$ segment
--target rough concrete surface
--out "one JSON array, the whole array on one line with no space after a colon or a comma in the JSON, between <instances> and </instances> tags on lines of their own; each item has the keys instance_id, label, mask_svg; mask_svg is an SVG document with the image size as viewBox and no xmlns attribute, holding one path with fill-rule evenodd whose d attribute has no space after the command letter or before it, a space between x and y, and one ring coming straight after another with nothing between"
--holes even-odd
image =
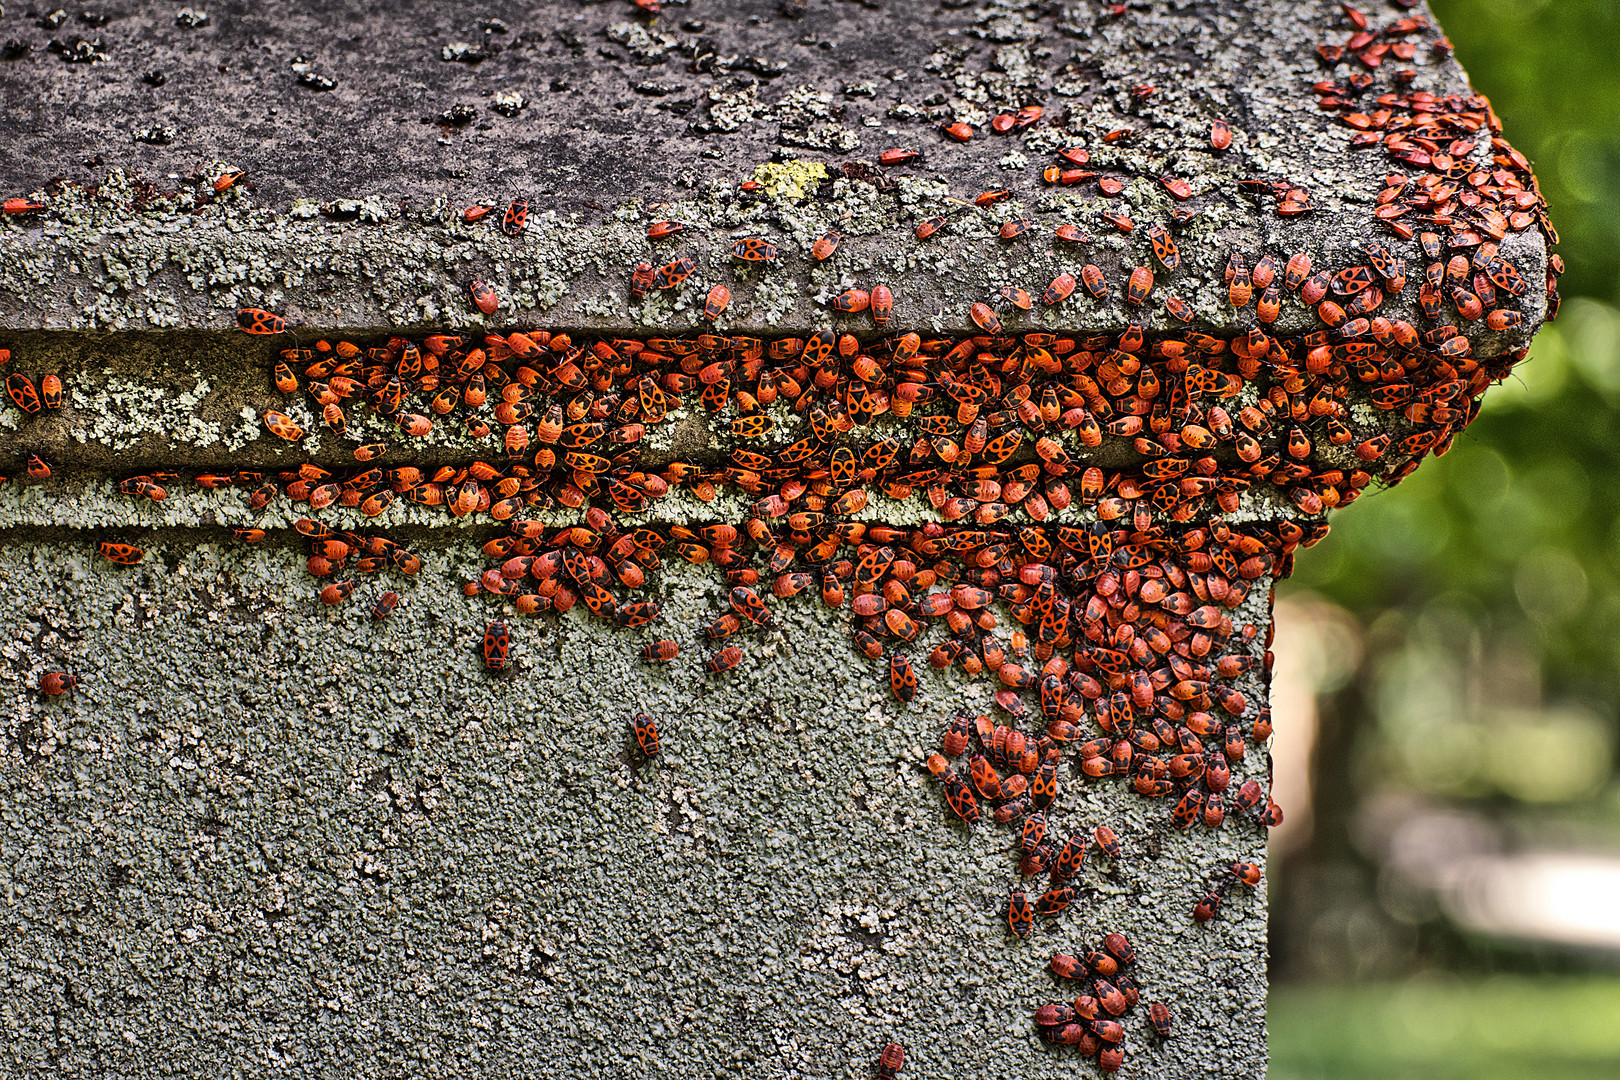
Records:
<instances>
[{"instance_id":1,"label":"rough concrete surface","mask_svg":"<svg viewBox=\"0 0 1620 1080\"><path fill-rule=\"evenodd\" d=\"M642 634L601 636L578 617L514 621L515 672L495 679L474 661L488 607L455 592L481 562L472 547L435 550L390 623L374 627L361 604L320 611L291 550L167 544L131 571L92 567L85 546L0 544L0 604L8 613L0 686L9 702L4 763L5 1067L16 1075L582 1076L867 1077L878 1048L892 1037L907 1045L906 1077L1072 1077L1093 1067L1036 1040L1030 1016L1038 1003L1066 998L1045 960L1122 928L1137 946L1144 999L1174 1002L1180 1034L1162 1047L1149 1037L1141 1008L1129 1021L1127 1073L1135 1077L1258 1076L1264 1060L1264 896L1233 895L1218 921L1200 928L1187 917L1204 870L1260 851L1252 828L1174 833L1160 805L1066 776L1054 829L1114 824L1127 850L1116 868L1088 861L1076 907L1021 941L1006 934L1003 910L1015 874L1005 828L954 826L920 760L950 710L986 707L990 686L927 678L911 706L897 707L819 605L785 605L755 664L718 678L701 674L690 631L724 604L717 580L679 565L665 572L666 618L688 653L667 669L649 669L633 656ZM665 750L656 765L636 764L625 721L642 709L661 718ZM79 692L44 702L29 688L42 670L61 665L82 675ZM1252 754L1233 782L1262 767Z\"/></svg>"}]
</instances>

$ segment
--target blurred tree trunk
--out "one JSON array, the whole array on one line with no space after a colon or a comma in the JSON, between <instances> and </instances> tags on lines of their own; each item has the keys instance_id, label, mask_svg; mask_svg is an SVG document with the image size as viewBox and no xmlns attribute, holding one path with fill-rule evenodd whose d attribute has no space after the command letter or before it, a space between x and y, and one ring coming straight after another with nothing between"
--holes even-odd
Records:
<instances>
[{"instance_id":1,"label":"blurred tree trunk","mask_svg":"<svg viewBox=\"0 0 1620 1080\"><path fill-rule=\"evenodd\" d=\"M1351 837L1358 796L1353 770L1361 734L1371 719L1366 688L1371 675L1371 657L1364 653L1355 675L1337 691L1317 697L1318 719L1316 738L1309 758L1311 826L1305 842L1273 861L1275 886L1270 927L1270 976L1274 979L1300 978L1322 973L1324 957L1312 954L1312 927L1327 907L1343 905L1347 886L1366 896L1372 893L1374 869L1356 848Z\"/></svg>"}]
</instances>

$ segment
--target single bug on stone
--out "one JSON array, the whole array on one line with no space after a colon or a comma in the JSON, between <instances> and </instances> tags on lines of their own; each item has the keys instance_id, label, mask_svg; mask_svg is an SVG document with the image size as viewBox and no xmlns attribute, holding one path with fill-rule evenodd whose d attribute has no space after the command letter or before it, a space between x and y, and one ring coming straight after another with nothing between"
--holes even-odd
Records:
<instances>
[{"instance_id":1,"label":"single bug on stone","mask_svg":"<svg viewBox=\"0 0 1620 1080\"><path fill-rule=\"evenodd\" d=\"M285 440L296 441L303 438L305 432L292 418L280 412L273 410L269 410L264 413L263 418L267 428L274 434Z\"/></svg>"},{"instance_id":2,"label":"single bug on stone","mask_svg":"<svg viewBox=\"0 0 1620 1080\"><path fill-rule=\"evenodd\" d=\"M819 262L828 259L835 253L841 242L842 236L838 230L829 227L813 244L811 252L812 258Z\"/></svg>"},{"instance_id":3,"label":"single bug on stone","mask_svg":"<svg viewBox=\"0 0 1620 1080\"><path fill-rule=\"evenodd\" d=\"M642 659L651 662L667 662L675 659L679 654L678 644L672 640L661 640L648 643L642 647L641 654Z\"/></svg>"},{"instance_id":4,"label":"single bug on stone","mask_svg":"<svg viewBox=\"0 0 1620 1080\"><path fill-rule=\"evenodd\" d=\"M1033 928L1034 907L1024 892L1015 890L1010 894L1007 909L1007 919L1009 928L1013 934L1019 937L1027 937Z\"/></svg>"},{"instance_id":5,"label":"single bug on stone","mask_svg":"<svg viewBox=\"0 0 1620 1080\"><path fill-rule=\"evenodd\" d=\"M762 238L748 237L734 241L730 249L732 257L741 261L770 261L778 258L778 249L776 245Z\"/></svg>"},{"instance_id":6,"label":"single bug on stone","mask_svg":"<svg viewBox=\"0 0 1620 1080\"><path fill-rule=\"evenodd\" d=\"M641 299L653 288L654 280L654 270L650 262L642 261L634 267L631 277L631 294L633 299Z\"/></svg>"},{"instance_id":7,"label":"single bug on stone","mask_svg":"<svg viewBox=\"0 0 1620 1080\"><path fill-rule=\"evenodd\" d=\"M515 237L522 234L526 227L529 206L528 199L519 198L512 201L507 208L501 224L502 231L507 235Z\"/></svg>"},{"instance_id":8,"label":"single bug on stone","mask_svg":"<svg viewBox=\"0 0 1620 1080\"><path fill-rule=\"evenodd\" d=\"M469 295L475 307L486 316L494 315L499 306L499 298L492 288L482 281L474 280L468 284Z\"/></svg>"},{"instance_id":9,"label":"single bug on stone","mask_svg":"<svg viewBox=\"0 0 1620 1080\"><path fill-rule=\"evenodd\" d=\"M866 310L871 304L872 294L858 288L847 290L839 294L832 299L831 306L836 311L847 313L858 313Z\"/></svg>"},{"instance_id":10,"label":"single bug on stone","mask_svg":"<svg viewBox=\"0 0 1620 1080\"><path fill-rule=\"evenodd\" d=\"M1092 264L1087 264L1082 268L1081 279L1084 285L1094 298L1099 300L1103 299L1108 295L1108 291L1105 278L1101 269Z\"/></svg>"},{"instance_id":11,"label":"single bug on stone","mask_svg":"<svg viewBox=\"0 0 1620 1080\"><path fill-rule=\"evenodd\" d=\"M642 755L649 759L657 757L660 751L659 732L655 719L646 714L637 714L630 720L634 736Z\"/></svg>"},{"instance_id":12,"label":"single bug on stone","mask_svg":"<svg viewBox=\"0 0 1620 1080\"><path fill-rule=\"evenodd\" d=\"M255 308L245 308L237 311L236 315L238 326L247 333L255 335L268 335L279 334L285 330L285 319L266 310Z\"/></svg>"},{"instance_id":13,"label":"single bug on stone","mask_svg":"<svg viewBox=\"0 0 1620 1080\"><path fill-rule=\"evenodd\" d=\"M1138 267L1132 270L1127 283L1126 301L1133 306L1141 306L1147 299L1153 287L1154 281L1152 272L1146 267Z\"/></svg>"},{"instance_id":14,"label":"single bug on stone","mask_svg":"<svg viewBox=\"0 0 1620 1080\"><path fill-rule=\"evenodd\" d=\"M1166 270L1174 272L1180 265L1180 251L1168 230L1161 226L1153 226L1147 232L1155 257Z\"/></svg>"},{"instance_id":15,"label":"single bug on stone","mask_svg":"<svg viewBox=\"0 0 1620 1080\"><path fill-rule=\"evenodd\" d=\"M79 685L79 680L77 676L62 672L47 672L42 675L39 686L41 693L50 696L58 696L66 693Z\"/></svg>"},{"instance_id":16,"label":"single bug on stone","mask_svg":"<svg viewBox=\"0 0 1620 1080\"><path fill-rule=\"evenodd\" d=\"M703 311L705 317L711 320L718 318L725 310L730 300L730 292L726 286L718 284L711 288L706 298Z\"/></svg>"},{"instance_id":17,"label":"single bug on stone","mask_svg":"<svg viewBox=\"0 0 1620 1080\"><path fill-rule=\"evenodd\" d=\"M43 404L38 389L29 377L20 372L14 372L7 377L7 392L18 408L30 415L36 415L42 410Z\"/></svg>"},{"instance_id":18,"label":"single bug on stone","mask_svg":"<svg viewBox=\"0 0 1620 1080\"><path fill-rule=\"evenodd\" d=\"M889 1043L882 1050L876 1064L876 1070L879 1080L895 1080L904 1064L904 1050L900 1043Z\"/></svg>"},{"instance_id":19,"label":"single bug on stone","mask_svg":"<svg viewBox=\"0 0 1620 1080\"><path fill-rule=\"evenodd\" d=\"M980 329L989 334L998 335L1002 332L1002 325L992 309L988 305L978 301L972 305L969 313L972 320Z\"/></svg>"},{"instance_id":20,"label":"single bug on stone","mask_svg":"<svg viewBox=\"0 0 1620 1080\"><path fill-rule=\"evenodd\" d=\"M740 662L742 658L742 650L735 646L730 646L713 655L706 663L706 670L712 674L718 674L735 668Z\"/></svg>"},{"instance_id":21,"label":"single bug on stone","mask_svg":"<svg viewBox=\"0 0 1620 1080\"><path fill-rule=\"evenodd\" d=\"M660 290L669 290L677 287L688 278L695 269L695 262L689 257L683 256L664 265L654 273L653 287Z\"/></svg>"},{"instance_id":22,"label":"single bug on stone","mask_svg":"<svg viewBox=\"0 0 1620 1080\"><path fill-rule=\"evenodd\" d=\"M379 595L374 603L371 614L374 621L381 621L387 619L397 607L400 601L400 594L393 590L387 590Z\"/></svg>"},{"instance_id":23,"label":"single bug on stone","mask_svg":"<svg viewBox=\"0 0 1620 1080\"><path fill-rule=\"evenodd\" d=\"M908 658L904 654L895 653L890 656L889 671L890 687L895 699L903 703L911 702L917 689L917 677Z\"/></svg>"},{"instance_id":24,"label":"single bug on stone","mask_svg":"<svg viewBox=\"0 0 1620 1080\"><path fill-rule=\"evenodd\" d=\"M109 541L102 541L97 544L98 553L110 561L122 565L137 565L144 559L145 550L137 546L129 544Z\"/></svg>"},{"instance_id":25,"label":"single bug on stone","mask_svg":"<svg viewBox=\"0 0 1620 1080\"><path fill-rule=\"evenodd\" d=\"M481 654L485 665L488 670L495 672L503 671L508 664L510 644L510 630L503 621L495 620L487 624L481 643Z\"/></svg>"}]
</instances>

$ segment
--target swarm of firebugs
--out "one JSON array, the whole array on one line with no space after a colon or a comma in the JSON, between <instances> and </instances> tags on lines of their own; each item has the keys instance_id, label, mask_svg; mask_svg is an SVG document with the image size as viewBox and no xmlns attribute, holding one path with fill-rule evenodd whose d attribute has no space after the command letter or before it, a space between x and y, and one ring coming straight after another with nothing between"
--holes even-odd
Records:
<instances>
[{"instance_id":1,"label":"swarm of firebugs","mask_svg":"<svg viewBox=\"0 0 1620 1080\"><path fill-rule=\"evenodd\" d=\"M1115 931L1106 935L1098 946L1084 951L1079 957L1065 952L1052 955L1049 968L1056 977L1076 983L1080 993L1070 1001L1043 1004L1035 1012L1035 1022L1042 1038L1056 1044L1075 1046L1084 1057L1096 1057L1103 1072L1116 1072L1124 1061L1125 1020L1140 1001L1140 989L1130 973L1136 962L1136 951L1124 934ZM1149 1027L1160 1040L1173 1037L1172 1019L1168 1007L1159 1002L1149 1005Z\"/></svg>"},{"instance_id":2,"label":"swarm of firebugs","mask_svg":"<svg viewBox=\"0 0 1620 1080\"><path fill-rule=\"evenodd\" d=\"M1022 937L1069 908L1084 860L1130 857L1108 824L1059 836L1060 777L1119 778L1141 797L1165 801L1173 828L1220 827L1235 815L1264 831L1283 817L1259 779L1232 776L1271 736L1269 709L1252 707L1270 679L1269 634L1237 614L1252 591L1290 573L1295 550L1325 536L1324 510L1350 503L1375 480L1393 484L1448 445L1524 352L1475 357L1470 323L1503 333L1526 322L1527 275L1500 253L1504 239L1533 227L1558 242L1527 160L1507 143L1486 99L1411 91L1412 70L1394 69L1395 89L1376 92L1381 67L1415 59L1428 19L1407 15L1381 27L1345 4L1348 39L1319 46L1318 107L1337 116L1353 148L1382 149L1392 165L1372 214L1387 235L1347 265L1317 266L1307 252L1227 251L1226 302L1252 319L1246 332L1220 338L1193 329L1194 310L1166 287L1158 301L1184 331L1147 333L1144 309L1184 257L1175 235L1194 211L1142 228L1143 254L1112 286L1101 267L1001 288L999 300L1018 308L1063 305L1079 285L1097 301L1118 296L1126 328L1116 334L1007 333L989 302L966 312L981 334L961 339L825 330L802 337L693 336L590 338L533 330L279 348L270 381L353 447L354 467L199 475L200 486L243 488L251 510L284 498L309 509L297 522L324 604L349 602L366 576L417 573L418 558L381 532L336 530L313 516L334 504L381 518L397 498L502 525L482 549L491 567L464 588L527 616L577 607L623 628L650 627L659 617L654 581L665 559L714 566L730 586L724 606L696 635L709 646L702 665L717 676L744 662L749 637L776 632L772 605L805 594L847 614L850 636L899 702L911 701L922 665L990 678L998 720L966 710L944 721L939 750L925 760L950 812L969 827L985 816L1013 829L1018 881L1005 906L1008 931ZM1037 1031L1118 1070L1125 1054L1123 1018L1137 1003L1131 944L1117 932L1081 956L1053 955L1052 972L1081 982L1079 997L1036 1010ZM694 404L728 424L734 442L723 461L642 462L643 436L678 406ZM393 440L366 440L360 409L412 440L455 422L489 450L470 465L381 465ZM622 524L677 486L708 503L727 487L752 499L741 522ZM1121 179L1089 170L1090 152L1072 145L1041 171L1044 181L1121 195ZM1243 861L1214 868L1190 914L1208 923L1234 887L1256 888L1260 867ZM1237 188L1283 217L1313 212L1309 190L1289 179L1253 177ZM833 296L830 311L888 326L895 293L880 281ZM910 528L868 523L859 517L874 496L926 500L940 521ZM29 417L61 406L60 379L8 372L8 396ZM685 255L632 270L631 297L680 288L698 264ZM484 627L477 655L494 674L513 669L512 631L499 617ZM161 502L181 477L160 471L122 478L120 492ZM1268 333L1288 302L1311 307L1322 328L1286 339ZM727 239L732 259L772 264L783 249L763 236ZM250 335L295 333L282 315L247 307L236 318ZM629 724L645 761L659 756L658 720L639 714ZM1277 507L1266 520L1234 521L1245 493L1270 491ZM1009 135L1041 122L1041 107L995 116L990 131ZM1414 285L1423 326L1379 313ZM266 429L296 443L306 432L287 412L265 410ZM1233 124L1217 117L1206 129L1209 151L1233 153ZM139 546L103 538L97 550L115 564L140 563ZM678 641L662 636L639 648L648 663L677 660ZM499 311L498 293L475 280L468 300L487 317ZM1028 217L1001 226L1002 240L1026 244L1039 234ZM1152 1003L1147 1021L1160 1040L1173 1035L1169 1008ZM804 256L835 258L842 235L830 227ZM513 201L499 226L521 237L529 203ZM897 1042L880 1054L877 1074L894 1077L905 1055ZM648 240L691 238L686 223L657 221ZM719 319L732 294L712 285L702 316ZM385 620L401 600L392 589L376 594L371 616ZM1051 242L1083 247L1091 234L1062 223ZM1550 317L1558 311L1556 254L1543 283ZM1184 178L1159 179L1177 204L1195 194ZM884 168L915 161L918 151L895 148L879 156ZM1096 224L1134 235L1130 217L1104 213ZM77 679L52 672L41 689L62 694ZM572 526L536 520L561 509L580 512ZM915 227L924 242L948 222L943 215ZM968 144L974 129L953 122L942 135ZM1100 449L1129 467L1085 465ZM11 199L7 213L40 212L43 205ZM265 530L238 526L235 538L257 543ZM972 201L987 208L1010 194L998 189ZM1129 142L1122 126L1101 141Z\"/></svg>"}]
</instances>

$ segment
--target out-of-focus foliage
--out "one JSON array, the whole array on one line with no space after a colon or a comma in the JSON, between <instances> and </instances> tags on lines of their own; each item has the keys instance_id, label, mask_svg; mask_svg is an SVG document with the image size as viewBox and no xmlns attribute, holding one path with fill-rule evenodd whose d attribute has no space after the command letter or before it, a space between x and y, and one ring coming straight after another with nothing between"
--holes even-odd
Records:
<instances>
[{"instance_id":1,"label":"out-of-focus foliage","mask_svg":"<svg viewBox=\"0 0 1620 1080\"><path fill-rule=\"evenodd\" d=\"M1500 977L1476 982L1424 981L1345 988L1292 988L1273 992L1269 1005L1272 1080L1521 1080L1609 1080L1620 1073L1620 980L1604 979L1533 979Z\"/></svg>"},{"instance_id":2,"label":"out-of-focus foliage","mask_svg":"<svg viewBox=\"0 0 1620 1080\"><path fill-rule=\"evenodd\" d=\"M1531 157L1562 238L1564 312L1536 338L1531 355L1505 384L1488 392L1482 413L1442 458L1432 459L1394 490L1372 493L1335 518L1331 537L1300 558L1293 586L1315 590L1359 615L1368 631L1367 707L1383 740L1361 746L1352 767L1438 794L1556 802L1590 798L1610 776L1620 712L1620 312L1608 302L1620 296L1620 7L1614 0L1436 0L1434 8L1476 87L1491 96L1509 139Z\"/></svg>"},{"instance_id":3,"label":"out-of-focus foliage","mask_svg":"<svg viewBox=\"0 0 1620 1080\"><path fill-rule=\"evenodd\" d=\"M1537 801L1588 796L1609 776L1613 722L1620 699L1620 311L1596 301L1577 299L1535 340L1531 357L1507 383L1488 392L1482 412L1443 458L1431 459L1397 488L1367 496L1337 517L1329 539L1299 559L1294 585L1313 589L1358 613L1368 625L1377 686L1370 702L1406 780L1448 794L1500 794Z\"/></svg>"},{"instance_id":4,"label":"out-of-focus foliage","mask_svg":"<svg viewBox=\"0 0 1620 1080\"><path fill-rule=\"evenodd\" d=\"M1585 295L1620 303L1620 63L1620 4L1613 0L1431 0L1433 8L1476 87L1490 97L1504 124L1506 137L1532 160L1563 242L1561 248L1569 270L1561 288L1564 296Z\"/></svg>"},{"instance_id":5,"label":"out-of-focus foliage","mask_svg":"<svg viewBox=\"0 0 1620 1080\"><path fill-rule=\"evenodd\" d=\"M1349 612L1353 659L1331 679L1316 677L1322 705L1313 770L1315 828L1306 846L1277 861L1272 921L1273 975L1347 980L1425 970L1578 969L1596 956L1456 923L1399 854L1416 837L1445 834L1423 823L1457 824L1479 849L1440 851L1433 860L1561 849L1610 858L1620 845L1620 301L1620 0L1430 0L1474 86L1492 99L1509 140L1531 159L1562 240L1564 309L1507 382L1487 392L1482 413L1451 447L1392 490L1371 493L1333 517L1333 534L1300 557L1287 590L1308 590ZM1308 991L1294 989L1273 997L1278 1077L1620 1076L1620 1047L1565 1055L1570 1030L1540 1016L1533 996L1474 994L1407 997L1384 988ZM1600 1013L1614 1024L1620 990L1611 982L1570 989L1571 999L1546 1014L1579 1026ZM1394 6L1370 0L1357 6L1381 18Z\"/></svg>"}]
</instances>

